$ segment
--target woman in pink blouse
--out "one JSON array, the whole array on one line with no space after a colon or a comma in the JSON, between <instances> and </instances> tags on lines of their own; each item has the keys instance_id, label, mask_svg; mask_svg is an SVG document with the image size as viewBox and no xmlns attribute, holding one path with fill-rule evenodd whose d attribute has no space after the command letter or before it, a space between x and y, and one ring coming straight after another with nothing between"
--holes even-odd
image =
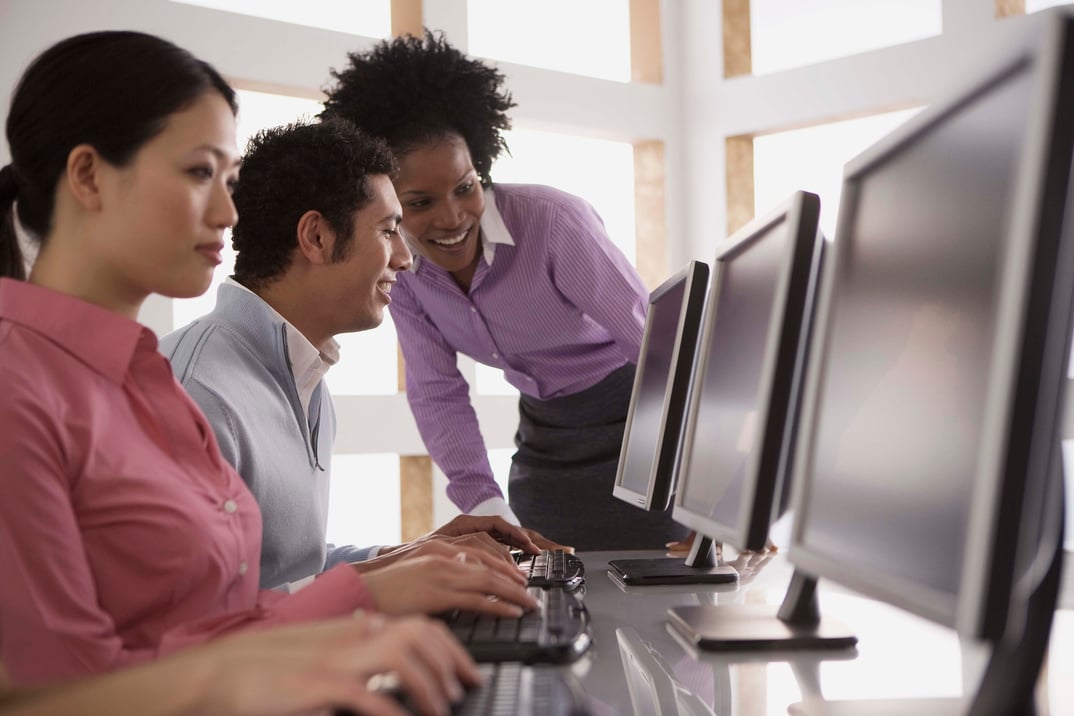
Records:
<instances>
[{"instance_id":1,"label":"woman in pink blouse","mask_svg":"<svg viewBox=\"0 0 1074 716\"><path fill-rule=\"evenodd\" d=\"M14 230L15 220L42 242L30 280L0 279L0 569L0 658L17 685L37 684L148 661L160 655L232 631L350 614L361 608L399 612L380 589L399 573L395 564L363 578L350 564L332 568L296 594L257 591L262 517L239 475L221 458L211 427L174 379L153 334L135 321L140 306L150 293L184 298L205 292L223 247L222 233L237 220L229 189L238 177L234 92L213 68L164 40L134 32L99 32L73 37L50 48L29 66L14 93L6 128L13 163L0 170L0 274L22 279L26 273ZM445 695L476 676L472 663L437 624L427 623L428 651ZM474 564L470 590L503 598L496 608L515 615L528 600L520 578Z\"/></svg>"}]
</instances>

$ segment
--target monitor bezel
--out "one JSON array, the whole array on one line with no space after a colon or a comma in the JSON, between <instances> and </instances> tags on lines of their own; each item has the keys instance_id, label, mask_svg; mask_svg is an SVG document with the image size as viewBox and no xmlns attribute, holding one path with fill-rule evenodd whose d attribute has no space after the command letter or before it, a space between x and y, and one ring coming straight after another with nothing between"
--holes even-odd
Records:
<instances>
[{"instance_id":1,"label":"monitor bezel","mask_svg":"<svg viewBox=\"0 0 1074 716\"><path fill-rule=\"evenodd\" d=\"M730 236L715 257L712 283L704 313L704 324L699 341L692 380L693 387L678 471L680 483L672 516L680 524L740 549L761 550L765 545L769 527L779 507L783 479L787 476L793 442L788 435L797 405L796 393L799 389L801 361L805 359L799 339L806 333L812 315L811 301L804 298L795 306L787 306L791 292L810 298L824 241L818 227L820 207L819 196L800 190L762 216L751 221ZM727 264L767 237L781 223L792 233L783 255L769 319L758 394L757 428L750 454L736 525L727 525L684 505L685 491L681 487L682 481L691 479L691 460L705 371L714 351L710 347L717 313L721 283Z\"/></svg>"},{"instance_id":2,"label":"monitor bezel","mask_svg":"<svg viewBox=\"0 0 1074 716\"><path fill-rule=\"evenodd\" d=\"M677 477L678 454L681 449L684 415L689 400L690 380L698 339L697 335L709 281L709 267L706 263L694 260L673 274L650 293L642 340L627 415L612 495L645 511L665 510L669 506ZM651 307L680 283L684 287L683 301L680 308L669 375L662 402L659 437L650 465L644 494L624 485L627 452L636 410L640 384L644 374L645 360L652 333ZM674 436L668 438L669 422L676 414L679 418L679 425ZM661 476L662 469L670 474L665 480Z\"/></svg>"},{"instance_id":3,"label":"monitor bezel","mask_svg":"<svg viewBox=\"0 0 1074 716\"><path fill-rule=\"evenodd\" d=\"M1044 350L1041 362L1026 365L1025 338L1039 331L1054 341L1056 317L1029 312L1040 223L1058 185L1048 151L1056 137L1072 131L1058 126L1061 99L1074 104L1068 85L1063 99L1057 96L1064 52L1070 65L1069 28L1054 24L1041 43L1022 43L962 91L932 105L846 164L831 270L825 274L803 408L801 437L796 448L793 484L794 519L788 556L802 570L948 626L971 638L994 639L1000 637L1008 620L1010 595L995 594L994 586L1004 570L1013 573L1013 550L1001 548L1002 543L1019 544L1022 504L1017 514L1002 498L1018 479L1008 462L1019 449L1026 455L1019 464L1039 482L1045 482L1058 420L1062 390L1054 390L1066 382L1066 346ZM977 464L958 591L950 595L867 566L847 564L804 543L815 427L821 390L830 352L832 308L841 268L848 252L845 237L853 224L860 184L869 173L896 153L915 143L941 123L1023 71L1029 73L1033 87L1023 144L1016 162L1009 217L1000 252L995 333ZM1069 260L1048 286L1050 314L1070 303ZM1019 384L1033 388L1029 407L1018 400ZM1028 487L1043 495L1043 484ZM1061 226L1054 236L1041 239L1057 241Z\"/></svg>"}]
</instances>

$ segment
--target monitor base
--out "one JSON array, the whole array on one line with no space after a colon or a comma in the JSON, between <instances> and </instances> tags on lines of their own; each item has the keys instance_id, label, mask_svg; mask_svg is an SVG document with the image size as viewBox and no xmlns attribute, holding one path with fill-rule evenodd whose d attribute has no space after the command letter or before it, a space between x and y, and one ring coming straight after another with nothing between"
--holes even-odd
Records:
<instances>
[{"instance_id":1,"label":"monitor base","mask_svg":"<svg viewBox=\"0 0 1074 716\"><path fill-rule=\"evenodd\" d=\"M840 700L828 701L819 699L791 704L787 712L792 716L903 716L910 713L916 716L951 716L965 712L965 703L962 698L926 698L850 700Z\"/></svg>"},{"instance_id":2,"label":"monitor base","mask_svg":"<svg viewBox=\"0 0 1074 716\"><path fill-rule=\"evenodd\" d=\"M764 605L676 606L668 610L669 622L685 640L703 651L766 651L850 649L856 645L858 639L847 626L835 620L823 618L817 624L793 624L778 618L776 607Z\"/></svg>"},{"instance_id":3,"label":"monitor base","mask_svg":"<svg viewBox=\"0 0 1074 716\"><path fill-rule=\"evenodd\" d=\"M671 584L724 584L738 581L739 576L736 570L728 565L693 567L687 565L682 559L663 557L659 558L626 559L609 561L609 567L621 582L629 586Z\"/></svg>"}]
</instances>

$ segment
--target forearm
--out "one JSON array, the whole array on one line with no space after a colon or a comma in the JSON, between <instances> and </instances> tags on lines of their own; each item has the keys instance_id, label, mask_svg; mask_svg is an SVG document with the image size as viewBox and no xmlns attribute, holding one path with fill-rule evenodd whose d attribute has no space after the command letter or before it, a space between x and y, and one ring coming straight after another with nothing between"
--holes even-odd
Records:
<instances>
[{"instance_id":1,"label":"forearm","mask_svg":"<svg viewBox=\"0 0 1074 716\"><path fill-rule=\"evenodd\" d=\"M189 716L218 713L217 705L201 702L211 672L200 662L187 663L181 659L172 659L62 686L12 692L0 701L0 716L81 716L88 713L111 714L115 716Z\"/></svg>"}]
</instances>

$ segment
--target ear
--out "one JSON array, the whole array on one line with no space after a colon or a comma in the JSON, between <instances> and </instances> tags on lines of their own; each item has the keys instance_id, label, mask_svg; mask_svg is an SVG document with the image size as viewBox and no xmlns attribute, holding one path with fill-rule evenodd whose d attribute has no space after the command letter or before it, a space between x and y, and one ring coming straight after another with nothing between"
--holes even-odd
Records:
<instances>
[{"instance_id":1,"label":"ear","mask_svg":"<svg viewBox=\"0 0 1074 716\"><path fill-rule=\"evenodd\" d=\"M315 210L309 210L300 217L297 226L297 234L298 250L311 264L322 265L330 263L336 238L335 233L323 215Z\"/></svg>"},{"instance_id":2,"label":"ear","mask_svg":"<svg viewBox=\"0 0 1074 716\"><path fill-rule=\"evenodd\" d=\"M73 148L68 155L64 178L66 187L77 203L85 209L91 211L97 211L102 207L101 184L101 172L107 164L94 147L86 144L80 144Z\"/></svg>"}]
</instances>

